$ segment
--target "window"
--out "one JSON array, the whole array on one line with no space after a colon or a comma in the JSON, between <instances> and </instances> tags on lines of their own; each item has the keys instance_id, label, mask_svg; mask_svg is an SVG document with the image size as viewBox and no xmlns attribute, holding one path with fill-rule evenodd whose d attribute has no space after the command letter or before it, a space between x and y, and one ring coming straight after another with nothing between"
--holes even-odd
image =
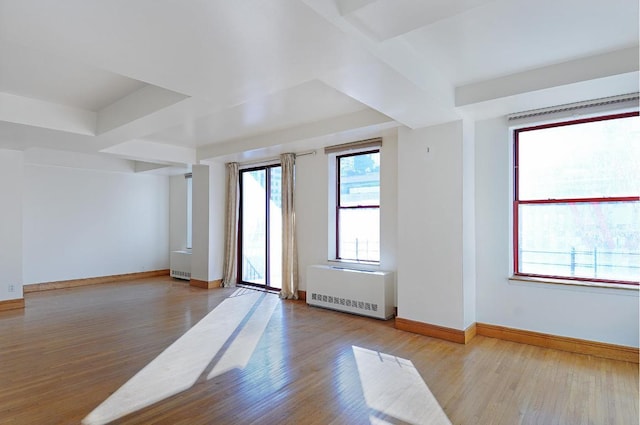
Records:
<instances>
[{"instance_id":1,"label":"window","mask_svg":"<svg viewBox=\"0 0 640 425\"><path fill-rule=\"evenodd\" d=\"M192 174L190 173L185 175L186 187L186 224L186 249L192 249Z\"/></svg>"},{"instance_id":2,"label":"window","mask_svg":"<svg viewBox=\"0 0 640 425\"><path fill-rule=\"evenodd\" d=\"M380 150L371 150L364 152L336 156L337 189L336 194L336 259L376 262L380 262Z\"/></svg>"},{"instance_id":3,"label":"window","mask_svg":"<svg viewBox=\"0 0 640 425\"><path fill-rule=\"evenodd\" d=\"M640 118L636 112L517 129L514 133L514 190L514 271L517 276L545 277L637 285L640 277L640 162Z\"/></svg>"}]
</instances>

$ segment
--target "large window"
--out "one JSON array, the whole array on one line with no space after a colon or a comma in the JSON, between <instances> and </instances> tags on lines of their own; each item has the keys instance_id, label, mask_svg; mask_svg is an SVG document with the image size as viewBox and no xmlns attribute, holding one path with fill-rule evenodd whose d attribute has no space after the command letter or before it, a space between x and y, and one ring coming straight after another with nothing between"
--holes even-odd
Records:
<instances>
[{"instance_id":1,"label":"large window","mask_svg":"<svg viewBox=\"0 0 640 425\"><path fill-rule=\"evenodd\" d=\"M515 147L514 170L514 271L516 275L631 284L637 285L640 275L640 121L637 112L517 129L514 134Z\"/></svg>"},{"instance_id":2,"label":"large window","mask_svg":"<svg viewBox=\"0 0 640 425\"><path fill-rule=\"evenodd\" d=\"M374 150L365 152L340 155L336 157L337 186L336 197L336 259L376 262L380 261L380 151Z\"/></svg>"}]
</instances>

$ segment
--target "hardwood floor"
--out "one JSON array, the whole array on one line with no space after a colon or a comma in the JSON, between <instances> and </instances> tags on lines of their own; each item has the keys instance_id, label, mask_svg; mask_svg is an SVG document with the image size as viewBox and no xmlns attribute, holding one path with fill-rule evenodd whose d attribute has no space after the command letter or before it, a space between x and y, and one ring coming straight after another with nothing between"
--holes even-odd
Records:
<instances>
[{"instance_id":1,"label":"hardwood floor","mask_svg":"<svg viewBox=\"0 0 640 425\"><path fill-rule=\"evenodd\" d=\"M386 322L308 307L302 302L281 301L274 295L227 288L203 290L167 277L26 294L26 310L0 311L0 424L98 424L109 420L124 424L414 424L638 424L639 365L541 348L478 336L465 346L393 329L393 321Z\"/></svg>"}]
</instances>

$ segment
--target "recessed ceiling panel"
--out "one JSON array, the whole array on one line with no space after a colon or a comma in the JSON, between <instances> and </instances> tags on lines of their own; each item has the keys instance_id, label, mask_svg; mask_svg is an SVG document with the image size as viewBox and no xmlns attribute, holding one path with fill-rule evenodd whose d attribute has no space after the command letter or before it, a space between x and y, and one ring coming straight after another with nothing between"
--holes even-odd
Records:
<instances>
[{"instance_id":1,"label":"recessed ceiling panel","mask_svg":"<svg viewBox=\"0 0 640 425\"><path fill-rule=\"evenodd\" d=\"M493 0L379 0L371 2L348 13L346 17L359 27L367 34L379 40L386 40L458 14Z\"/></svg>"},{"instance_id":2,"label":"recessed ceiling panel","mask_svg":"<svg viewBox=\"0 0 640 425\"><path fill-rule=\"evenodd\" d=\"M638 45L638 0L585 1L581 0L499 0L414 31L403 36L419 55L440 68L456 86L498 77Z\"/></svg>"},{"instance_id":3,"label":"recessed ceiling panel","mask_svg":"<svg viewBox=\"0 0 640 425\"><path fill-rule=\"evenodd\" d=\"M286 90L280 91L268 96L259 97L238 105L161 132L150 135L146 139L164 143L174 143L178 141L183 145L192 147L206 145L227 140L252 136L257 134L317 121L365 109L368 108L359 102L318 81L310 81Z\"/></svg>"},{"instance_id":4,"label":"recessed ceiling panel","mask_svg":"<svg viewBox=\"0 0 640 425\"><path fill-rule=\"evenodd\" d=\"M143 82L138 81L103 70L91 67L77 61L71 60L46 53L0 42L0 91L16 95L96 112L121 98L145 86Z\"/></svg>"}]
</instances>

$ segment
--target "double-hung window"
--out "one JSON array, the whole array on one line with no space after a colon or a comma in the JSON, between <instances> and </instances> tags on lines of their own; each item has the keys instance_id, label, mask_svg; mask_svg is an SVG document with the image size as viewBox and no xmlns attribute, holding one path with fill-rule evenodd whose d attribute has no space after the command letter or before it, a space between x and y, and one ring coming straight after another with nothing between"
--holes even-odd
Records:
<instances>
[{"instance_id":1,"label":"double-hung window","mask_svg":"<svg viewBox=\"0 0 640 425\"><path fill-rule=\"evenodd\" d=\"M336 258L342 260L349 260L373 262L380 262L380 153L377 149L363 152L340 155L336 157L337 188L336 193Z\"/></svg>"},{"instance_id":2,"label":"double-hung window","mask_svg":"<svg viewBox=\"0 0 640 425\"><path fill-rule=\"evenodd\" d=\"M634 112L516 129L514 133L514 201L513 205L514 227L514 275L553 278L637 285L640 275L640 117Z\"/></svg>"}]
</instances>

